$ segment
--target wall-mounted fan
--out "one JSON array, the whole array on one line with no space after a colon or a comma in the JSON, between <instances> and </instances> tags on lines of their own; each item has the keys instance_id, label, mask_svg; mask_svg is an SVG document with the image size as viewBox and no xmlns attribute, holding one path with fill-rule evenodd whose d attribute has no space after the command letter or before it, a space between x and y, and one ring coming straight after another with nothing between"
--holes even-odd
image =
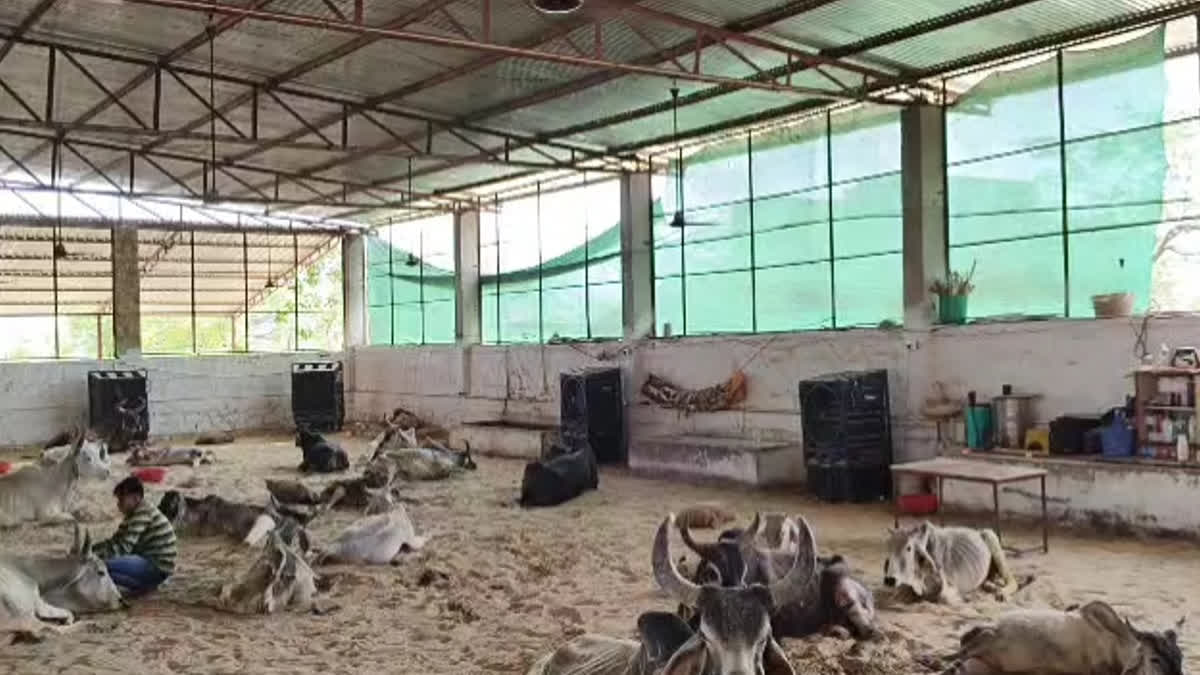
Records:
<instances>
[{"instance_id":1,"label":"wall-mounted fan","mask_svg":"<svg viewBox=\"0 0 1200 675\"><path fill-rule=\"evenodd\" d=\"M703 222L687 220L684 213L683 166L682 148L679 143L678 112L678 101L679 91L678 87L674 86L670 90L672 98L673 136L675 142L677 154L677 162L675 174L676 180L676 197L675 201L677 209L668 225L671 227L681 229L694 226L714 226L720 223L708 222Z\"/></svg>"}]
</instances>

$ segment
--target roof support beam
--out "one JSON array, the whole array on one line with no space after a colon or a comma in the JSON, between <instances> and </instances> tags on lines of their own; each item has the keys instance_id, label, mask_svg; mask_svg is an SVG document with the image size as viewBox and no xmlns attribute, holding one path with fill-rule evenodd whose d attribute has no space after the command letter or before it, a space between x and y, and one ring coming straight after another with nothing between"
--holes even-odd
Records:
<instances>
[{"instance_id":1,"label":"roof support beam","mask_svg":"<svg viewBox=\"0 0 1200 675\"><path fill-rule=\"evenodd\" d=\"M4 60L10 52L14 44L14 38L22 37L29 30L40 20L43 15L51 9L56 0L40 0L29 12L15 28L10 38L6 39L0 49L0 63Z\"/></svg>"},{"instance_id":2,"label":"roof support beam","mask_svg":"<svg viewBox=\"0 0 1200 675\"><path fill-rule=\"evenodd\" d=\"M442 47L489 53L504 57L515 57L618 72L662 77L752 89L808 95L832 95L838 98L854 98L840 93L773 82L752 81L700 72L682 73L660 67L610 61L601 58L576 56L554 52L451 37L429 33L398 29L378 28L302 14L235 7L206 0L126 0L131 3L208 13L362 35L372 35L384 38ZM106 0L91 0L98 3Z\"/></svg>"},{"instance_id":3,"label":"roof support beam","mask_svg":"<svg viewBox=\"0 0 1200 675\"><path fill-rule=\"evenodd\" d=\"M256 139L254 123L249 134L223 117L232 106L227 103L210 107L207 100L202 100L208 113L215 113L236 135L217 135L217 141L247 146L247 150L226 157L218 156L218 165L233 166L259 152L273 147L303 149L316 149L359 157L378 153L372 148L353 146L328 148L329 144L303 143L295 140L331 123L345 122L347 115L358 113L378 128L385 128L391 137L398 134L387 126L387 120L424 123L442 132L450 129L514 143L526 144L537 141L532 136L467 124L456 124L450 120L369 104L361 100L338 98L280 86L269 88L250 80L218 74L215 79L246 90L250 101L258 97L255 92L266 91L269 95L313 102L321 106L336 105L343 111L329 119L306 120L300 117L301 127L286 139ZM211 136L208 128L200 130L200 124L190 123L177 129L165 130L152 123L148 125L140 120L133 127L122 127L69 120L42 117L33 112L30 105L31 119L7 118L8 124L34 129L38 120L56 132L56 137L66 138L93 131L102 134L109 132L138 136L149 139L139 150L156 149L174 140L209 140ZM88 48L78 48L40 40L16 38L14 42L47 48L46 55L62 52L78 62L77 56L110 60L123 64L138 65L155 73L155 81L160 83L163 71L187 89L187 77L208 77L208 73L173 65L160 65L154 61ZM579 161L590 163L589 170L603 170L604 164L615 160L592 148L570 143L548 142L546 147L583 156ZM414 145L401 158L422 154L427 158L453 160L472 156L427 153ZM107 171L115 170L120 160L98 162L97 168ZM178 176L186 181L202 174L198 171ZM557 168L561 159L541 166L545 168ZM110 94L116 94L109 83L101 83ZM480 163L494 163L494 158L480 158ZM536 162L526 162L525 168L537 168ZM122 100L119 105L131 111ZM161 83L156 90L161 98ZM160 117L156 106L154 118ZM43 77L49 78L49 68Z\"/></svg>"},{"instance_id":4,"label":"roof support beam","mask_svg":"<svg viewBox=\"0 0 1200 675\"><path fill-rule=\"evenodd\" d=\"M204 165L206 158L163 150L147 152L142 152L124 145L83 139L71 139L72 151L101 150L107 152L132 153L134 160L160 166L156 160L165 160L187 163L193 166ZM340 191L344 188L374 189L370 185L349 181L332 179L315 176L300 176L294 173L254 165L222 163L220 169L251 173L258 176L267 176L274 180L291 180L295 178L303 178L311 183L337 187ZM55 136L24 130L6 128L0 123L0 153L7 157L37 184L44 185L45 181L28 165L23 163L5 147L4 137L15 137L51 141ZM415 192L410 195L402 191L379 188L385 195L385 201L397 203L403 201L422 200L445 204L448 209L457 201L452 197ZM178 186L183 177L175 176L171 183ZM128 195L132 189L126 185L120 193ZM343 203L340 199L327 205L340 207ZM110 175L106 180L110 185L116 182ZM98 166L98 162L93 159L91 164L96 164L96 169L107 168ZM181 192L172 197L176 199L185 195ZM183 190L188 195L194 197L193 193ZM96 173L97 177L109 174ZM86 178L75 183L81 184Z\"/></svg>"},{"instance_id":5,"label":"roof support beam","mask_svg":"<svg viewBox=\"0 0 1200 675\"><path fill-rule=\"evenodd\" d=\"M623 73L611 71L598 71L576 80L474 112L459 121L471 123L570 95L617 79ZM784 5L713 29L736 34L749 33L829 4L835 0L794 0ZM708 33L697 32L695 40L685 40L667 49L660 49L633 62L639 64L654 64L673 62L682 70L686 70L678 60L701 49L716 45L720 42ZM442 83L466 73L449 71L420 83L389 92L388 97L403 97ZM412 176L418 177L461 166L460 162L449 162L416 172ZM505 143L505 148L493 149L491 153L511 151L528 147L528 143ZM395 175L374 182L379 187L405 179L406 175ZM396 145L385 143L375 147L375 151L386 151ZM537 140L551 140L553 134L538 134ZM489 65L499 59L487 56L483 65ZM628 2L612 8L636 6L636 2ZM807 67L806 63L797 62L797 71ZM327 162L322 168L332 168ZM490 156L481 152L479 157Z\"/></svg>"},{"instance_id":6,"label":"roof support beam","mask_svg":"<svg viewBox=\"0 0 1200 675\"><path fill-rule=\"evenodd\" d=\"M986 0L988 1L837 47L819 51L822 56L840 59L862 55L867 51L903 41L922 34L947 28L1028 4L1038 0ZM558 129L544 134L547 139L562 138L644 118L670 110L670 101L646 106L620 114ZM680 97L678 104L681 108L725 95L736 90L720 87L715 87ZM737 118L742 124L805 111L814 106L801 103L784 106L768 111L767 116L757 115ZM666 135L614 148L619 153L627 153L671 141ZM765 71L768 77L787 77L806 69L808 65L798 62L790 62L786 66ZM733 127L726 125L711 125L703 129L695 130L684 135L687 139ZM459 192L486 186L477 181L467 185L457 185L447 190ZM929 75L908 72L905 78L908 82L918 82ZM879 85L895 84L898 78L890 78ZM788 18L777 14L771 24ZM1180 15L1193 11L1176 8ZM514 107L524 107L533 103L514 104ZM455 167L449 165L437 169L441 171ZM503 109L492 113L499 114L510 111ZM357 215L349 212L347 216Z\"/></svg>"},{"instance_id":7,"label":"roof support beam","mask_svg":"<svg viewBox=\"0 0 1200 675\"><path fill-rule=\"evenodd\" d=\"M123 218L122 222L141 230L176 231L181 230L188 231L192 230L217 233L244 232L251 234L272 234L277 235L288 233L286 228L265 225L258 221L247 218L237 223L205 222L195 220L175 221ZM36 216L5 214L0 214L0 226L64 228L112 230L114 219L88 217L84 218L64 215L61 219L53 216ZM315 234L341 234L356 230L352 228L303 221L298 232L301 236ZM8 274L9 270L2 270L0 276Z\"/></svg>"},{"instance_id":8,"label":"roof support beam","mask_svg":"<svg viewBox=\"0 0 1200 675\"><path fill-rule=\"evenodd\" d=\"M155 76L158 67L167 65L226 31L235 27L244 19L235 16L222 18L208 29L194 36L158 59L120 87L110 93L105 99L76 118L75 122L88 122L106 110L119 100ZM260 9L265 7L273 0L251 0L250 8ZM46 146L42 145L28 153L23 158L27 161L45 151ZM17 41L21 36L18 31L9 35L9 42ZM48 113L45 119L52 119L53 115ZM52 63L54 58L52 52L51 57Z\"/></svg>"}]
</instances>

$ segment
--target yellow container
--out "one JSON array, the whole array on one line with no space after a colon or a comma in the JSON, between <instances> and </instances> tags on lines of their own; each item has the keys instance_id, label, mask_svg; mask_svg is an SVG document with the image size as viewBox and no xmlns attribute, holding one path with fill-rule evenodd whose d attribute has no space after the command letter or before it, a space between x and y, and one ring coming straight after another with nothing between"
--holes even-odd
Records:
<instances>
[{"instance_id":1,"label":"yellow container","mask_svg":"<svg viewBox=\"0 0 1200 675\"><path fill-rule=\"evenodd\" d=\"M1024 449L1035 452L1049 454L1049 429L1045 428L1033 428L1026 430L1024 442Z\"/></svg>"}]
</instances>

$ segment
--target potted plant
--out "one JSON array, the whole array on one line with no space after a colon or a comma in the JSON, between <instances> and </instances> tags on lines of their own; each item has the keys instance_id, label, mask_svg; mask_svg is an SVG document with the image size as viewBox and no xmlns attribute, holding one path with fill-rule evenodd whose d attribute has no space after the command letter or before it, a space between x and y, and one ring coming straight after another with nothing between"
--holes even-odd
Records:
<instances>
[{"instance_id":1,"label":"potted plant","mask_svg":"<svg viewBox=\"0 0 1200 675\"><path fill-rule=\"evenodd\" d=\"M953 324L960 325L966 323L967 311L967 297L975 289L972 281L977 264L973 262L970 271L965 275L957 271L950 271L945 278L934 281L929 288L930 292L938 297L938 319L940 324Z\"/></svg>"}]
</instances>

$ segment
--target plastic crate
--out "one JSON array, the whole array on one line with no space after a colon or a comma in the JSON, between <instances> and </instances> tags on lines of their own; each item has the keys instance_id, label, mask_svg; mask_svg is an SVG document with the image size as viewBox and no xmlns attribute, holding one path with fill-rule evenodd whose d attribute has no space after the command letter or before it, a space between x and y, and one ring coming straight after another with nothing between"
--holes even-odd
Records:
<instances>
[{"instance_id":1,"label":"plastic crate","mask_svg":"<svg viewBox=\"0 0 1200 675\"><path fill-rule=\"evenodd\" d=\"M892 450L887 370L868 371L835 373L804 381L799 384L799 398L806 456L816 456L819 451L835 451L839 459L874 465L891 465Z\"/></svg>"},{"instance_id":2,"label":"plastic crate","mask_svg":"<svg viewBox=\"0 0 1200 675\"><path fill-rule=\"evenodd\" d=\"M345 413L342 363L336 361L295 363L292 367L292 407L294 423L299 428L305 428L315 432L339 432L343 426Z\"/></svg>"},{"instance_id":3,"label":"plastic crate","mask_svg":"<svg viewBox=\"0 0 1200 675\"><path fill-rule=\"evenodd\" d=\"M115 429L118 423L116 416L116 405L123 401L129 407L135 408L145 403L138 417L138 426L133 432L129 440L144 441L148 439L150 424L150 413L148 401L148 384L147 371L136 369L128 370L94 370L88 372L87 383L89 408L88 415L90 428L97 430Z\"/></svg>"},{"instance_id":4,"label":"plastic crate","mask_svg":"<svg viewBox=\"0 0 1200 675\"><path fill-rule=\"evenodd\" d=\"M620 368L600 367L560 373L560 423L562 436L569 441L584 440L593 450L599 464L624 464L627 459L624 426L624 408L621 373Z\"/></svg>"},{"instance_id":5,"label":"plastic crate","mask_svg":"<svg viewBox=\"0 0 1200 675\"><path fill-rule=\"evenodd\" d=\"M886 465L880 465L822 458L808 461L806 465L809 491L823 501L834 503L846 502L863 503L888 500L891 493L891 481L890 468Z\"/></svg>"}]
</instances>

